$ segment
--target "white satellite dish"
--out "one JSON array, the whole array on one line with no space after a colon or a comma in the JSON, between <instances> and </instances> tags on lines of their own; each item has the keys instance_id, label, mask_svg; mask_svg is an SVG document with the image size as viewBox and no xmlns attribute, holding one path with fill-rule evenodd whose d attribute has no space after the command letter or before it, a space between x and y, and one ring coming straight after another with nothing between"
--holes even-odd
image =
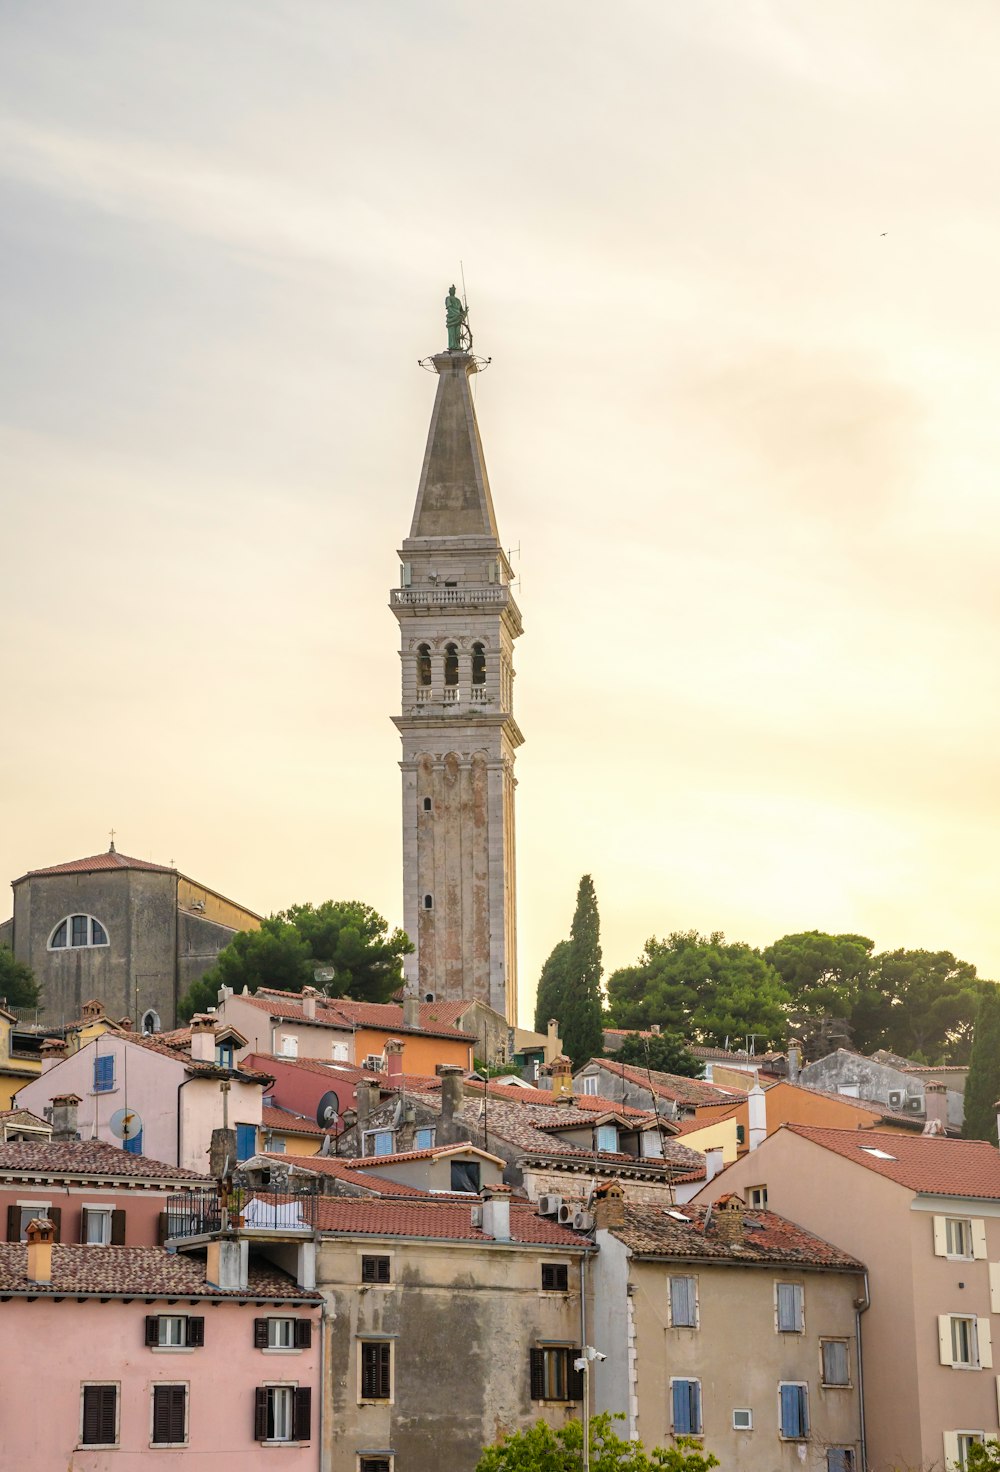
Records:
<instances>
[{"instance_id":1,"label":"white satellite dish","mask_svg":"<svg viewBox=\"0 0 1000 1472\"><path fill-rule=\"evenodd\" d=\"M322 966L314 969L313 976L315 981L321 984L332 982L335 978L336 972L335 968L331 966Z\"/></svg>"},{"instance_id":2,"label":"white satellite dish","mask_svg":"<svg viewBox=\"0 0 1000 1472\"><path fill-rule=\"evenodd\" d=\"M142 1121L138 1112L127 1108L118 1109L110 1118L110 1129L115 1136L123 1140L129 1140L137 1138L142 1132Z\"/></svg>"}]
</instances>

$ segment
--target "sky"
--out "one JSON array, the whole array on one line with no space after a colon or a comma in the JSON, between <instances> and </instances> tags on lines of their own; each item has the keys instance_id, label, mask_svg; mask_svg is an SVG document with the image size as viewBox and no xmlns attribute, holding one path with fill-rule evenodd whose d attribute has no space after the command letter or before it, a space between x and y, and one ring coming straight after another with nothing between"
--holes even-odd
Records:
<instances>
[{"instance_id":1,"label":"sky","mask_svg":"<svg viewBox=\"0 0 1000 1472\"><path fill-rule=\"evenodd\" d=\"M502 5L406 0L6 0L0 8L0 449L3 518L0 872L9 876L116 846L180 870L264 914L307 899L360 898L401 923L398 628L387 606L416 492L435 383L417 361L444 346L443 295L463 271L476 350L493 361L476 382L477 407L501 536L512 552L525 631L516 651L518 885L522 1020L529 1022L540 964L569 927L580 874L594 875L607 970L634 961L648 936L695 928L759 945L805 928L864 933L879 947L946 948L1000 979L998 493L1000 14L993 0L622 0L508 0Z\"/></svg>"}]
</instances>

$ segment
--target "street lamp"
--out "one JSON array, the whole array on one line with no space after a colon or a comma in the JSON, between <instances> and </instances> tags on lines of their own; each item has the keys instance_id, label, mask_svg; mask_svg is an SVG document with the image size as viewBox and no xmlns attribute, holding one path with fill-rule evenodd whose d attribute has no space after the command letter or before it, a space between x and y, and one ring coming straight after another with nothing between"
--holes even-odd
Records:
<instances>
[{"instance_id":1,"label":"street lamp","mask_svg":"<svg viewBox=\"0 0 1000 1472\"><path fill-rule=\"evenodd\" d=\"M584 1345L580 1355L574 1362L574 1368L582 1372L583 1378L583 1472L590 1472L590 1453L589 1438L590 1416L590 1367L594 1361L605 1361L607 1356L592 1346Z\"/></svg>"}]
</instances>

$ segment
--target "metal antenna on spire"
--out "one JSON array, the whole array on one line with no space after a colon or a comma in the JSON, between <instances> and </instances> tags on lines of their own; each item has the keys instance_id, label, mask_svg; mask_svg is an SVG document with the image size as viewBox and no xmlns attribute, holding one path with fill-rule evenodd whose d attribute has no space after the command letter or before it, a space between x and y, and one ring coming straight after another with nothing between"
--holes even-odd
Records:
<instances>
[{"instance_id":1,"label":"metal antenna on spire","mask_svg":"<svg viewBox=\"0 0 1000 1472\"><path fill-rule=\"evenodd\" d=\"M460 260L460 270L462 282L462 296L463 306L467 312L468 309L466 283L465 284L464 269L464 263Z\"/></svg>"}]
</instances>

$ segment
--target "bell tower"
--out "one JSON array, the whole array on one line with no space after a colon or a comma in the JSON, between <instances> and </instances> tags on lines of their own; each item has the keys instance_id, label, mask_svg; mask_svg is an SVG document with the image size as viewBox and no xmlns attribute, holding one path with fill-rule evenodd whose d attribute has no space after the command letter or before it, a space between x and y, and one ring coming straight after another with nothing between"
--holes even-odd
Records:
<instances>
[{"instance_id":1,"label":"bell tower","mask_svg":"<svg viewBox=\"0 0 1000 1472\"><path fill-rule=\"evenodd\" d=\"M400 586L391 591L391 607L400 625L401 713L393 718L402 739L404 927L417 949L406 961L406 990L422 999L480 999L517 1024L514 791L514 756L523 739L513 715L513 643L522 631L520 613L510 591L511 568L500 544L470 384L472 376L487 364L473 355L465 313L453 290L446 301L450 347L423 363L438 379L411 529L401 548Z\"/></svg>"}]
</instances>

